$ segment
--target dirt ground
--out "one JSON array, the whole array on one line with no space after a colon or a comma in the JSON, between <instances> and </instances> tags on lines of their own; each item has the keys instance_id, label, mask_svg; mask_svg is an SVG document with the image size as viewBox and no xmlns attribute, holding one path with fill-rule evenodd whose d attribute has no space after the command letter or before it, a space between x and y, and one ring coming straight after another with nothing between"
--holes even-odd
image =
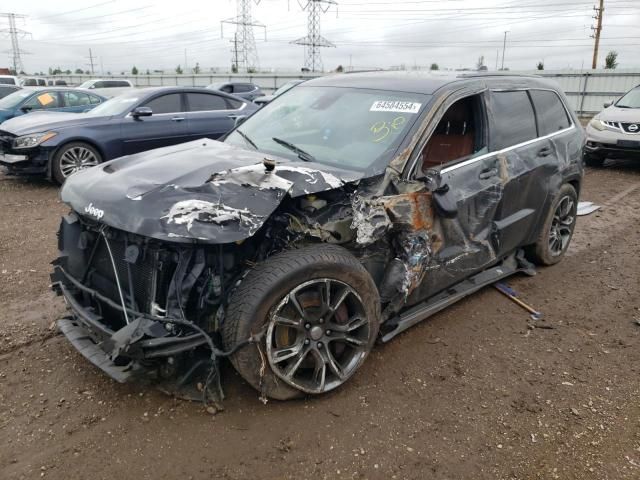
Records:
<instances>
[{"instance_id":1,"label":"dirt ground","mask_svg":"<svg viewBox=\"0 0 640 480\"><path fill-rule=\"evenodd\" d=\"M140 386L116 384L82 358L51 326L65 308L48 290L49 261L55 257L57 222L66 209L59 201L57 189L45 182L0 177L0 478L103 479L288 479L640 479L640 288L640 163L618 162L610 168L588 171L581 199L604 205L600 211L579 219L574 243L562 264L541 270L536 277L514 277L507 282L528 302L544 312L543 328L528 329L528 314L490 287L406 332L387 345L377 346L360 372L344 387L326 396L298 401L259 403L257 394L230 369L225 367L226 411L212 417L200 405L176 400Z\"/></svg>"}]
</instances>

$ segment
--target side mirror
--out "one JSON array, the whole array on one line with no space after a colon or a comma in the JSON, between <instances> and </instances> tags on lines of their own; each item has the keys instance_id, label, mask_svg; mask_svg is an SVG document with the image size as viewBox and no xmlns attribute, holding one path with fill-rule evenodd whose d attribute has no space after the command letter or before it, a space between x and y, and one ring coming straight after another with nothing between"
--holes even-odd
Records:
<instances>
[{"instance_id":1,"label":"side mirror","mask_svg":"<svg viewBox=\"0 0 640 480\"><path fill-rule=\"evenodd\" d=\"M131 113L132 117L136 118L136 119L140 117L148 117L152 115L152 109L148 107L138 107L131 111Z\"/></svg>"},{"instance_id":2,"label":"side mirror","mask_svg":"<svg viewBox=\"0 0 640 480\"><path fill-rule=\"evenodd\" d=\"M243 123L249 117L246 115L235 115L231 114L233 115L229 115L226 117L234 120L234 128L237 127Z\"/></svg>"},{"instance_id":3,"label":"side mirror","mask_svg":"<svg viewBox=\"0 0 640 480\"><path fill-rule=\"evenodd\" d=\"M20 108L21 111L25 113L29 113L32 109L33 108L28 106L24 106Z\"/></svg>"},{"instance_id":4,"label":"side mirror","mask_svg":"<svg viewBox=\"0 0 640 480\"><path fill-rule=\"evenodd\" d=\"M606 102L603 104L604 108L606 108L610 107L613 103L614 102Z\"/></svg>"}]
</instances>

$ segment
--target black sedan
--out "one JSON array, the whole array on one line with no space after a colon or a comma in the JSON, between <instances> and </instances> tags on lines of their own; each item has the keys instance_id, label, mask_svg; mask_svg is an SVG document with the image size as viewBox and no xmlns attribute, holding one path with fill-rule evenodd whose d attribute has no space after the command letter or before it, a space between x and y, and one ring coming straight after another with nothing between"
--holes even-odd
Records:
<instances>
[{"instance_id":1,"label":"black sedan","mask_svg":"<svg viewBox=\"0 0 640 480\"><path fill-rule=\"evenodd\" d=\"M152 149L181 143L200 138L217 139L232 129L238 119L249 115L259 107L252 103L221 92L194 88L172 87L158 87L133 90L109 100L86 113L59 113L37 112L3 122L0 132L0 165L6 166L10 174L46 175L61 184L70 175L78 171L111 159Z\"/></svg>"}]
</instances>

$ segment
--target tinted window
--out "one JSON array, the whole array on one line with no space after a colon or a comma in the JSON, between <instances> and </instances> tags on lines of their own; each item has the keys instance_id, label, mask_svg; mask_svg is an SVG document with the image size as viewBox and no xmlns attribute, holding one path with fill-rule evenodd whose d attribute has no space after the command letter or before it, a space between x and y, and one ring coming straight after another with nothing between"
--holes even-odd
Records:
<instances>
[{"instance_id":1,"label":"tinted window","mask_svg":"<svg viewBox=\"0 0 640 480\"><path fill-rule=\"evenodd\" d=\"M254 90L255 86L251 84L234 84L234 92L249 92Z\"/></svg>"},{"instance_id":2,"label":"tinted window","mask_svg":"<svg viewBox=\"0 0 640 480\"><path fill-rule=\"evenodd\" d=\"M130 86L128 82L124 81L105 81L105 87L109 88L114 87L128 87Z\"/></svg>"},{"instance_id":3,"label":"tinted window","mask_svg":"<svg viewBox=\"0 0 640 480\"><path fill-rule=\"evenodd\" d=\"M225 110L228 108L224 98L214 94L196 93L188 93L187 98L189 106L189 111L193 112L200 111Z\"/></svg>"},{"instance_id":4,"label":"tinted window","mask_svg":"<svg viewBox=\"0 0 640 480\"><path fill-rule=\"evenodd\" d=\"M4 84L15 85L16 83L14 79L13 78L1 77L0 78L0 84Z\"/></svg>"},{"instance_id":5,"label":"tinted window","mask_svg":"<svg viewBox=\"0 0 640 480\"><path fill-rule=\"evenodd\" d=\"M102 81L98 81L91 85L87 88L104 88L108 85L106 85L107 82Z\"/></svg>"},{"instance_id":6,"label":"tinted window","mask_svg":"<svg viewBox=\"0 0 640 480\"><path fill-rule=\"evenodd\" d=\"M492 150L499 150L533 139L537 137L535 118L533 108L526 91L506 91L502 92L492 92L492 105L491 114L493 117L494 125L493 130L490 134L492 141Z\"/></svg>"},{"instance_id":7,"label":"tinted window","mask_svg":"<svg viewBox=\"0 0 640 480\"><path fill-rule=\"evenodd\" d=\"M225 99L228 105L228 109L239 109L242 107L243 103L242 101L231 99Z\"/></svg>"},{"instance_id":8,"label":"tinted window","mask_svg":"<svg viewBox=\"0 0 640 480\"><path fill-rule=\"evenodd\" d=\"M38 79L37 81L39 86L46 86L46 81L43 79Z\"/></svg>"},{"instance_id":9,"label":"tinted window","mask_svg":"<svg viewBox=\"0 0 640 480\"><path fill-rule=\"evenodd\" d=\"M55 108L59 108L61 106L59 102L59 98L57 92L39 92L39 93L30 98L23 106L35 110Z\"/></svg>"},{"instance_id":10,"label":"tinted window","mask_svg":"<svg viewBox=\"0 0 640 480\"><path fill-rule=\"evenodd\" d=\"M37 82L36 79L25 79L23 84L25 85L23 86L37 86Z\"/></svg>"},{"instance_id":11,"label":"tinted window","mask_svg":"<svg viewBox=\"0 0 640 480\"><path fill-rule=\"evenodd\" d=\"M181 94L168 94L156 98L143 105L152 109L153 114L160 114L180 112L182 111L181 102Z\"/></svg>"},{"instance_id":12,"label":"tinted window","mask_svg":"<svg viewBox=\"0 0 640 480\"><path fill-rule=\"evenodd\" d=\"M88 94L77 92L64 92L63 97L64 95L64 103L66 107L90 106L90 98Z\"/></svg>"},{"instance_id":13,"label":"tinted window","mask_svg":"<svg viewBox=\"0 0 640 480\"><path fill-rule=\"evenodd\" d=\"M546 135L562 129L568 128L571 124L567 113L559 97L555 92L542 90L530 90L530 94L535 108L538 122L538 131L540 136Z\"/></svg>"},{"instance_id":14,"label":"tinted window","mask_svg":"<svg viewBox=\"0 0 640 480\"><path fill-rule=\"evenodd\" d=\"M3 98L8 95L15 92L17 90L16 89L11 87L5 86L0 86L0 98Z\"/></svg>"}]
</instances>

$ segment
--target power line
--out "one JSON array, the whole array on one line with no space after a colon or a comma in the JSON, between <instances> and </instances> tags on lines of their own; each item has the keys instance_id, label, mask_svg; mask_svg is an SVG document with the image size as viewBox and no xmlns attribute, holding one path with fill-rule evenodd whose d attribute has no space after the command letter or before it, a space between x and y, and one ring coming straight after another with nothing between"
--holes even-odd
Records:
<instances>
[{"instance_id":1,"label":"power line","mask_svg":"<svg viewBox=\"0 0 640 480\"><path fill-rule=\"evenodd\" d=\"M0 17L8 18L9 28L0 30L0 33L8 33L11 40L11 56L14 73L17 74L22 71L24 71L24 67L21 56L23 54L29 53L21 50L19 44L19 38L23 38L31 34L29 32L16 28L16 18L25 18L27 16L13 13L0 13Z\"/></svg>"},{"instance_id":2,"label":"power line","mask_svg":"<svg viewBox=\"0 0 640 480\"><path fill-rule=\"evenodd\" d=\"M290 43L305 46L305 65L311 72L323 71L323 66L320 52L320 48L335 47L335 45L320 34L320 15L327 12L332 5L337 6L337 2L333 0L307 0L306 4L301 8L308 11L308 31L307 36L295 40Z\"/></svg>"},{"instance_id":3,"label":"power line","mask_svg":"<svg viewBox=\"0 0 640 480\"><path fill-rule=\"evenodd\" d=\"M223 28L224 24L231 24L236 25L236 30L233 41L234 47L232 51L233 55L233 61L236 72L241 68L247 72L256 71L259 67L259 63L253 28L255 27L264 28L266 41L266 29L265 25L252 19L251 8L251 0L236 0L237 4L237 17L221 21L221 36L224 36ZM254 0L257 6L261 0Z\"/></svg>"}]
</instances>

